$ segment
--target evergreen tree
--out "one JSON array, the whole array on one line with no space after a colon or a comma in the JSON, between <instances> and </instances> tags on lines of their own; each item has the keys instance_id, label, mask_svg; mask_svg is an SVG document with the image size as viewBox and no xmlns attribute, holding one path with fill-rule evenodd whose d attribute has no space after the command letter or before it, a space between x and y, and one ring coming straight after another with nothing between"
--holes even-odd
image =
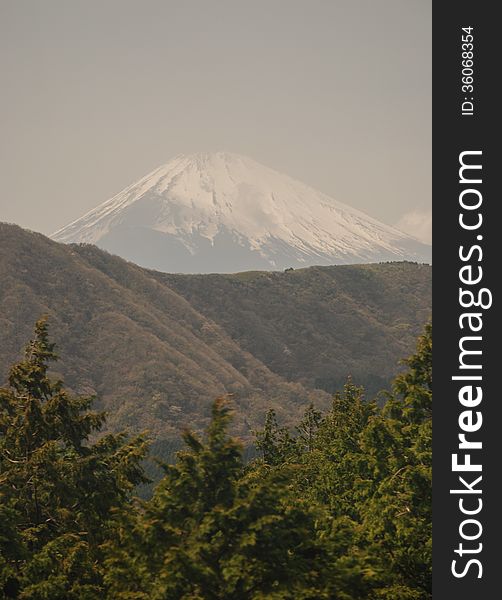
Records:
<instances>
[{"instance_id":1,"label":"evergreen tree","mask_svg":"<svg viewBox=\"0 0 502 600\"><path fill-rule=\"evenodd\" d=\"M143 512L136 518L126 517L118 528L119 544L110 548L107 578L114 598L126 598L230 600L316 598L316 587L321 574L321 552L314 535L314 515L301 501L291 495L285 477L267 474L267 470L245 472L240 445L228 435L229 410L220 399L214 405L206 442L188 432L183 436L187 449L179 454L175 465L165 467L166 475L157 488L151 501L145 504Z\"/></svg>"},{"instance_id":2,"label":"evergreen tree","mask_svg":"<svg viewBox=\"0 0 502 600\"><path fill-rule=\"evenodd\" d=\"M268 418L264 430L258 433L258 445L262 448L263 456L253 467L259 470L263 461L277 472L293 466L292 487L297 496L306 500L319 511L320 518L316 522L316 533L329 560L323 591L326 597L392 600L427 600L431 598L432 457L431 452L432 430L432 327L429 323L418 341L416 353L402 362L409 368L396 378L383 408L363 399L363 390L348 380L342 393L335 394L331 410L322 417L309 408L294 437L278 426L273 414Z\"/></svg>"},{"instance_id":3,"label":"evergreen tree","mask_svg":"<svg viewBox=\"0 0 502 600\"><path fill-rule=\"evenodd\" d=\"M0 596L36 600L92 600L106 598L117 600L431 600L431 520L432 328L429 324L418 342L416 353L404 362L407 369L397 377L383 407L364 399L363 390L348 380L343 391L334 395L331 409L324 416L311 405L293 433L278 424L274 411L268 412L263 431L256 433L260 457L245 466L240 444L227 433L232 416L224 400L215 401L206 437L184 432L185 451L178 453L175 464L164 466L165 474L150 500L142 503L132 497L134 487L145 480L140 463L147 449L141 436L128 442L123 434L96 437L104 422L104 415L91 410L92 399L70 395L61 381L49 378L48 364L57 358L49 338L46 319L37 322L34 339L27 347L24 359L11 368L7 387L0 390Z\"/></svg>"},{"instance_id":4,"label":"evergreen tree","mask_svg":"<svg viewBox=\"0 0 502 600\"><path fill-rule=\"evenodd\" d=\"M261 455L263 463L270 466L282 465L287 462L290 462L292 458L297 456L296 445L296 441L292 436L288 428L279 426L274 408L267 411L263 430L255 432L256 438L256 446Z\"/></svg>"},{"instance_id":5,"label":"evergreen tree","mask_svg":"<svg viewBox=\"0 0 502 600\"><path fill-rule=\"evenodd\" d=\"M73 396L66 391L61 380L52 380L48 374L48 364L57 358L53 343L49 342L47 320L42 318L36 325L34 338L26 348L24 359L10 369L7 388L0 389L0 514L3 518L0 533L0 582L5 597L58 600L96 598L103 598L102 574L98 564L100 557L99 546L106 538L111 511L127 502L134 486L144 480L140 463L146 451L144 439L137 438L127 443L124 435L106 435L93 444L88 440L104 423L104 414L90 411L92 398Z\"/></svg>"},{"instance_id":6,"label":"evergreen tree","mask_svg":"<svg viewBox=\"0 0 502 600\"><path fill-rule=\"evenodd\" d=\"M432 325L428 324L423 335L419 338L416 353L402 362L408 366L408 370L396 378L393 390L382 412L382 416L367 429L365 451L374 458L379 485L365 508L364 522L373 553L384 551L386 558L385 571L403 599L412 600L425 600L431 597L432 561ZM392 587L382 591L380 597L387 599L395 598L398 592Z\"/></svg>"}]
</instances>

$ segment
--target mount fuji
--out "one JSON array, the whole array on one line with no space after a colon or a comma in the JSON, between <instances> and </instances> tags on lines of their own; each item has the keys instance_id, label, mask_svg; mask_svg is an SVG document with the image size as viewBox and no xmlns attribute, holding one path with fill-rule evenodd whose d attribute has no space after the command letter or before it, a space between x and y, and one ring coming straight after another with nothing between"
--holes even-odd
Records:
<instances>
[{"instance_id":1,"label":"mount fuji","mask_svg":"<svg viewBox=\"0 0 502 600\"><path fill-rule=\"evenodd\" d=\"M52 235L53 240L65 243L91 243L142 266L168 272L202 273L253 270L272 270L306 266L408 260L423 262L431 262L431 247L288 176L268 168L249 158L234 154L219 152L178 156L150 173L118 194Z\"/></svg>"}]
</instances>

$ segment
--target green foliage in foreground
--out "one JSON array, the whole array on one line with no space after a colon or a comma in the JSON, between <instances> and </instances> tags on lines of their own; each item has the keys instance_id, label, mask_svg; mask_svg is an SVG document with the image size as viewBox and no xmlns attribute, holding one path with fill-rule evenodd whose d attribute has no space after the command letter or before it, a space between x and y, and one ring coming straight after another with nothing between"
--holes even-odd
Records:
<instances>
[{"instance_id":1,"label":"green foliage in foreground","mask_svg":"<svg viewBox=\"0 0 502 600\"><path fill-rule=\"evenodd\" d=\"M179 453L175 464L163 466L165 473L150 501L142 502L133 497L134 486L145 480L140 465L146 451L144 438L128 440L122 435L105 436L93 443L88 439L103 424L103 415L90 411L91 399L70 397L60 381L52 382L47 375L47 363L56 357L44 321L40 321L23 361L10 370L9 387L0 391L0 593L6 598L52 599L279 600L425 600L431 598L431 427L432 412L431 327L420 337L416 354L406 361L408 370L397 378L383 408L363 398L362 391L349 380L343 392L334 397L331 409L324 415L310 407L294 432L280 427L271 411L262 430L256 436L261 457L245 465L240 444L228 434L231 412L223 399L214 402L211 423L203 440L188 432L184 433L185 450Z\"/></svg>"},{"instance_id":2,"label":"green foliage in foreground","mask_svg":"<svg viewBox=\"0 0 502 600\"><path fill-rule=\"evenodd\" d=\"M126 442L124 435L106 435L94 444L88 443L89 436L100 428L105 415L90 411L92 398L73 398L64 389L61 381L51 381L47 376L48 363L56 358L53 346L49 341L46 322L42 320L36 324L35 338L26 349L24 360L10 369L9 388L0 390L0 585L5 597L56 600L98 598L104 591L99 565L105 560L101 547L111 534L110 516L113 510L127 505L134 486L144 480L140 464L146 450L145 441L139 438Z\"/></svg>"}]
</instances>

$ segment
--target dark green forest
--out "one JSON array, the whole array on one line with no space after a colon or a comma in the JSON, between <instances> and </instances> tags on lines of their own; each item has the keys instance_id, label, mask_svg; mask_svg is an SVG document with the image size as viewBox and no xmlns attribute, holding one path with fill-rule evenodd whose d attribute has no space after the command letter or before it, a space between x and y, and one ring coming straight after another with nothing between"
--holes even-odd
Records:
<instances>
[{"instance_id":1,"label":"dark green forest","mask_svg":"<svg viewBox=\"0 0 502 600\"><path fill-rule=\"evenodd\" d=\"M332 393L342 389L349 372L369 394L375 394L389 385L395 375L397 360L411 351L416 338L431 312L431 266L407 262L322 266L276 272L246 272L232 275L224 274L196 275L155 273L156 279L169 285L199 311L221 326L238 344L283 378ZM378 344L378 354L373 350Z\"/></svg>"},{"instance_id":2,"label":"dark green forest","mask_svg":"<svg viewBox=\"0 0 502 600\"><path fill-rule=\"evenodd\" d=\"M333 397L329 408L321 413L311 404L295 427L284 427L272 409L255 437L257 457L247 463L243 458L243 445L231 435L232 397L215 400L205 433L183 432L184 447L172 464L162 464L163 475L149 500L137 498L138 485L146 483L143 465L149 449L147 437L103 432L106 416L92 409L93 397L74 396L49 369L57 357L49 335L47 320L41 319L21 361L10 368L7 387L0 389L0 587L4 597L37 600L157 599L174 600L364 600L423 600L431 598L431 516L432 328L429 324L418 340L415 353L403 362L403 370L380 398L365 398L363 389L350 379Z\"/></svg>"}]
</instances>

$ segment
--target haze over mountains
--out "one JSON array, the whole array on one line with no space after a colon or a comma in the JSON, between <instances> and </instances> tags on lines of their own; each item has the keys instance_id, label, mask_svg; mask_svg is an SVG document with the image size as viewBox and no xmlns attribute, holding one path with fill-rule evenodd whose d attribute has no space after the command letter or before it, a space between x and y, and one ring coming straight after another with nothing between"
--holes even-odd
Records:
<instances>
[{"instance_id":1,"label":"haze over mountains","mask_svg":"<svg viewBox=\"0 0 502 600\"><path fill-rule=\"evenodd\" d=\"M282 423L294 422L310 402L326 406L330 392L341 387L348 373L372 391L383 387L398 370L398 360L412 352L416 337L431 314L431 266L408 263L320 267L284 272L250 272L233 275L171 275L144 269L90 245L65 245L12 225L0 224L0 334L0 380L5 381L9 365L19 358L36 320L44 313L48 315L52 334L63 360L54 367L75 391L98 395L98 406L109 411L109 428L149 429L156 440L179 440L179 432L184 426L205 427L211 403L219 394L233 393L236 430L244 439L249 439L251 430L261 426L267 408L275 408Z\"/></svg>"},{"instance_id":2,"label":"haze over mountains","mask_svg":"<svg viewBox=\"0 0 502 600\"><path fill-rule=\"evenodd\" d=\"M266 167L249 158L230 153L218 152L178 156L80 218L53 234L53 239L63 243L81 242L94 244L142 266L166 272L200 273L254 270L271 270L319 265L348 264L404 260L431 262L431 247L294 179Z\"/></svg>"}]
</instances>

